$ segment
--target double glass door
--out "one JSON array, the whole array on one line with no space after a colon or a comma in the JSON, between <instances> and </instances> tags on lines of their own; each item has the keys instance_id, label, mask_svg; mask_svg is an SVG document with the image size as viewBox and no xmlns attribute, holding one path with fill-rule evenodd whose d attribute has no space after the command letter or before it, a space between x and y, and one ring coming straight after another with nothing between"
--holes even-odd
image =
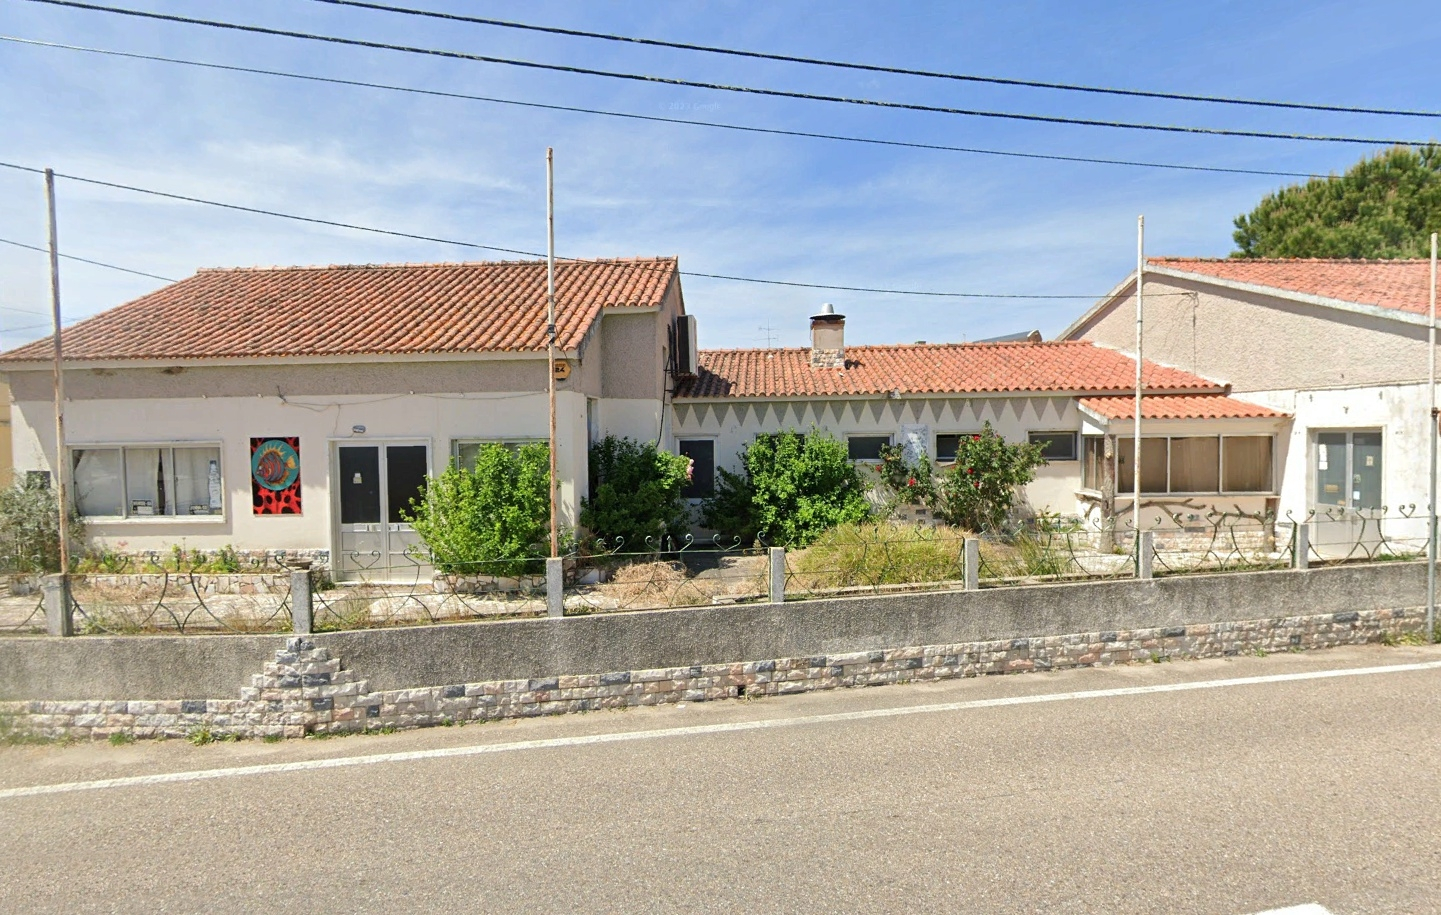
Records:
<instances>
[{"instance_id":1,"label":"double glass door","mask_svg":"<svg viewBox=\"0 0 1441 915\"><path fill-rule=\"evenodd\" d=\"M1317 432L1313 464L1314 487L1312 498L1314 544L1324 558L1343 558L1359 551L1370 553L1380 543L1381 535L1383 454L1382 435L1379 430Z\"/></svg>"},{"instance_id":2,"label":"double glass door","mask_svg":"<svg viewBox=\"0 0 1441 915\"><path fill-rule=\"evenodd\" d=\"M411 501L422 497L429 468L429 445L409 443L338 444L336 446L338 529L333 567L338 580L408 581L429 570L421 555L419 538L406 519L412 511Z\"/></svg>"}]
</instances>

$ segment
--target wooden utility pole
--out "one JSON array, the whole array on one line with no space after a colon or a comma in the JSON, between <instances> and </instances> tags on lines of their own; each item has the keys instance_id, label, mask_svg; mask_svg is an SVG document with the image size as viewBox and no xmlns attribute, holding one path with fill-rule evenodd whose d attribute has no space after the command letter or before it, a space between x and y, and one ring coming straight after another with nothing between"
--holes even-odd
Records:
<instances>
[{"instance_id":1,"label":"wooden utility pole","mask_svg":"<svg viewBox=\"0 0 1441 915\"><path fill-rule=\"evenodd\" d=\"M66 585L64 594L68 603L69 543L68 517L69 511L69 499L67 481L67 452L64 422L64 379L62 361L62 340L59 262L54 173L50 168L44 172L48 219L48 245L53 326L53 386L56 438L54 472L58 509L58 518L60 573Z\"/></svg>"},{"instance_id":2,"label":"wooden utility pole","mask_svg":"<svg viewBox=\"0 0 1441 915\"><path fill-rule=\"evenodd\" d=\"M554 250L553 152L553 148L548 148L546 158L547 202L547 341L548 363L549 435L550 555L552 559L559 557L557 450L556 381L556 343L557 339Z\"/></svg>"}]
</instances>

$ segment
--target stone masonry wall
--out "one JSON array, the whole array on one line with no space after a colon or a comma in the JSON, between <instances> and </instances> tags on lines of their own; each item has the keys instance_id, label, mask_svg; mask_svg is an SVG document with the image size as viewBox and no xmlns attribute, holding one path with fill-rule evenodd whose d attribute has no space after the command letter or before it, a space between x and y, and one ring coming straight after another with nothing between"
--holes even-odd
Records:
<instances>
[{"instance_id":1,"label":"stone masonry wall","mask_svg":"<svg viewBox=\"0 0 1441 915\"><path fill-rule=\"evenodd\" d=\"M102 739L119 732L142 738L181 737L205 727L215 736L263 737L410 727L743 697L784 695L813 690L1187 658L1217 657L1362 644L1423 631L1422 611L1396 609L1005 640L910 647L840 654L524 680L491 681L372 692L359 672L343 669L341 660L305 638L291 638L236 699L153 701L36 701L0 703L0 714L15 730L49 738Z\"/></svg>"}]
</instances>

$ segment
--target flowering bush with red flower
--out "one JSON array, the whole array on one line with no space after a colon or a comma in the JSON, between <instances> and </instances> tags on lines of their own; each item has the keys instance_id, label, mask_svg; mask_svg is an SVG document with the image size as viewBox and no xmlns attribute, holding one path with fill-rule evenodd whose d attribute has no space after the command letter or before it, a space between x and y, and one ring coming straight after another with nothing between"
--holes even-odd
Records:
<instances>
[{"instance_id":1,"label":"flowering bush with red flower","mask_svg":"<svg viewBox=\"0 0 1441 915\"><path fill-rule=\"evenodd\" d=\"M993 530L1002 526L1014 508L1017 490L1034 479L1036 468L1046 464L1039 445L1024 443L1009 444L986 423L981 433L959 439L954 463L937 475L934 485L934 497L930 505L935 515L949 524L973 531Z\"/></svg>"},{"instance_id":2,"label":"flowering bush with red flower","mask_svg":"<svg viewBox=\"0 0 1441 915\"><path fill-rule=\"evenodd\" d=\"M932 463L922 451L917 461L910 461L905 446L887 446L880 448L880 463L874 468L879 484L876 488L876 494L884 505L884 515L894 515L899 507L904 505L933 506L936 494Z\"/></svg>"}]
</instances>

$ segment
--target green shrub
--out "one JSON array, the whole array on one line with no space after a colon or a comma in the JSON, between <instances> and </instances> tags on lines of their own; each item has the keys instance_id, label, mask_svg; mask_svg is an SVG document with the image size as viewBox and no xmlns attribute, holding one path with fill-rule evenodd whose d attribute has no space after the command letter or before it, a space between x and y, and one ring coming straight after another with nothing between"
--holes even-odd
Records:
<instances>
[{"instance_id":1,"label":"green shrub","mask_svg":"<svg viewBox=\"0 0 1441 915\"><path fill-rule=\"evenodd\" d=\"M589 453L590 467L594 483L591 497L583 503L581 524L614 548L618 545L626 552L651 551L660 548L665 537L679 537L684 533L688 520L686 504L681 494L690 474L690 459L659 450L655 442L638 443L633 439L608 436L591 446Z\"/></svg>"},{"instance_id":2,"label":"green shrub","mask_svg":"<svg viewBox=\"0 0 1441 915\"><path fill-rule=\"evenodd\" d=\"M832 588L960 580L963 576L964 539L948 529L919 526L900 526L887 523L847 523L824 532L795 558L795 567L802 583L808 588Z\"/></svg>"},{"instance_id":3,"label":"green shrub","mask_svg":"<svg viewBox=\"0 0 1441 915\"><path fill-rule=\"evenodd\" d=\"M702 502L700 510L701 523L721 535L734 538L747 546L757 540L756 515L754 507L755 489L746 473L739 474L722 468L717 468L715 485L713 494Z\"/></svg>"},{"instance_id":4,"label":"green shrub","mask_svg":"<svg viewBox=\"0 0 1441 915\"><path fill-rule=\"evenodd\" d=\"M10 487L0 491L0 564L9 572L58 572L60 568L59 533L59 517L55 490L27 476ZM84 525L82 519L72 512L69 522L70 541L72 545L84 542Z\"/></svg>"},{"instance_id":5,"label":"green shrub","mask_svg":"<svg viewBox=\"0 0 1441 915\"><path fill-rule=\"evenodd\" d=\"M861 522L871 514L865 495L865 486L858 468L849 460L845 444L814 430L805 435L792 431L759 434L741 454L745 474L720 473L716 494L702 504L702 523L726 536L738 536L748 543L757 538L770 545L806 546L827 530L841 524Z\"/></svg>"},{"instance_id":6,"label":"green shrub","mask_svg":"<svg viewBox=\"0 0 1441 915\"><path fill-rule=\"evenodd\" d=\"M1014 506L1017 488L1033 480L1036 468L1047 464L1041 453L1041 446L1027 443L1009 444L986 423L981 433L960 439L954 464L941 474L934 498L933 513L949 524L973 531L996 530L1007 520Z\"/></svg>"},{"instance_id":7,"label":"green shrub","mask_svg":"<svg viewBox=\"0 0 1441 915\"><path fill-rule=\"evenodd\" d=\"M509 576L538 572L547 550L549 511L549 452L547 444L530 443L515 451L494 443L480 447L473 472L451 463L439 477L429 478L423 498L411 500L411 511L405 515L424 544L436 569L445 573Z\"/></svg>"}]
</instances>

